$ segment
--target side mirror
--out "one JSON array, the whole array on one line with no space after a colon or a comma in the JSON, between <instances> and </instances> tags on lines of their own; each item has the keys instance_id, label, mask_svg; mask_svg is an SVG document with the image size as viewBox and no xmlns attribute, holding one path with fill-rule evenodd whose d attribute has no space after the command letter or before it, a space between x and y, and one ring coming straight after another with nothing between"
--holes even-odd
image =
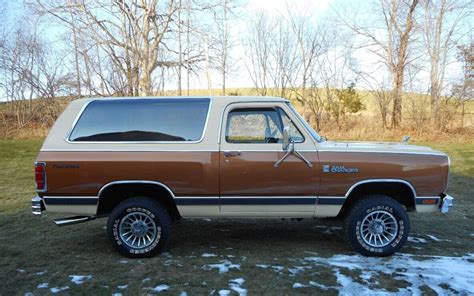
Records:
<instances>
[{"instance_id":1,"label":"side mirror","mask_svg":"<svg viewBox=\"0 0 474 296\"><path fill-rule=\"evenodd\" d=\"M289 132L289 126L284 126L283 131L283 144L282 142L283 149L285 152L288 148L290 143Z\"/></svg>"}]
</instances>

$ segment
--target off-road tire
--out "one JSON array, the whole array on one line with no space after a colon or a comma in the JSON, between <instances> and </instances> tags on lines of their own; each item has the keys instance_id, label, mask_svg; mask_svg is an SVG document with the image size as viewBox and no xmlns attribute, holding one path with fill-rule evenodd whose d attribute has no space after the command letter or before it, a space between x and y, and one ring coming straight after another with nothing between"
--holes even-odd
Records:
<instances>
[{"instance_id":1,"label":"off-road tire","mask_svg":"<svg viewBox=\"0 0 474 296\"><path fill-rule=\"evenodd\" d=\"M402 205L390 197L383 195L369 195L353 204L346 217L344 223L346 236L354 251L365 256L375 256L379 257L388 256L398 251L405 243L408 237L410 229L410 223L409 218L405 209ZM367 222L369 218L375 217L380 213L381 216L385 212L388 221L393 221L396 225L396 231L391 228L386 228L385 223L382 229L391 229L393 238L389 243L385 241L386 245L381 241L379 246L373 246L377 244L372 241L370 245L367 233L371 233L366 226L371 224ZM366 238L361 237L364 232Z\"/></svg>"},{"instance_id":2,"label":"off-road tire","mask_svg":"<svg viewBox=\"0 0 474 296\"><path fill-rule=\"evenodd\" d=\"M109 216L107 224L107 233L115 248L123 255L130 258L138 258L149 257L161 253L166 247L171 237L171 221L170 216L166 209L158 202L149 198L137 197L125 200L116 206L112 211ZM127 236L120 235L126 233L121 226L135 219L134 212L140 218L149 223L146 229L151 231L155 230L154 235L149 235L151 238L147 246L137 247L130 246L132 238L128 243L124 241ZM146 240L144 235L143 240Z\"/></svg>"}]
</instances>

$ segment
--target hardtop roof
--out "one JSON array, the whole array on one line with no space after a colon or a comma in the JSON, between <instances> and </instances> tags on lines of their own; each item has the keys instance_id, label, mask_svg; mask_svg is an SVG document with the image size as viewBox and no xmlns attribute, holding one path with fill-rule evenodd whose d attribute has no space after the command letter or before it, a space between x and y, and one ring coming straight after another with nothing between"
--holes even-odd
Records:
<instances>
[{"instance_id":1,"label":"hardtop roof","mask_svg":"<svg viewBox=\"0 0 474 296\"><path fill-rule=\"evenodd\" d=\"M101 97L87 98L75 100L72 102L83 103L99 100L110 100L133 99L199 99L208 98L212 100L224 100L228 102L253 102L257 101L262 102L289 102L289 100L282 98L278 97L266 96L208 96L202 95L204 96L159 96L137 97Z\"/></svg>"}]
</instances>

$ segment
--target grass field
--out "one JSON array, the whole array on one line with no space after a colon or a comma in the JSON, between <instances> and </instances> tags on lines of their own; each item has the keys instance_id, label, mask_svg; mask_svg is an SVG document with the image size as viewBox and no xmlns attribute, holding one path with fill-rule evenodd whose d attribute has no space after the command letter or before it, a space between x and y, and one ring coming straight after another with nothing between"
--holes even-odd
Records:
<instances>
[{"instance_id":1,"label":"grass field","mask_svg":"<svg viewBox=\"0 0 474 296\"><path fill-rule=\"evenodd\" d=\"M31 216L30 199L33 195L33 162L41 144L40 140L0 140L0 295L23 295L30 292L36 295L51 294L63 289L61 293L99 295L118 293L125 295L150 294L180 295L225 295L227 291L234 295L247 293L251 295L337 294L341 292L352 294L387 292L437 294L474 294L474 165L474 143L460 145L423 143L446 152L451 156L452 166L449 191L456 199L454 209L448 214L411 214L412 230L409 241L398 255L382 259L361 257L353 253L344 239L340 224L333 220L305 220L301 222L275 220L208 220L200 219L179 221L173 227L173 237L168 252L161 256L148 259L132 260L124 258L115 252L105 233L105 219L61 228L56 227L51 220L60 216L47 213L40 217ZM87 276L73 278L73 275Z\"/></svg>"}]
</instances>

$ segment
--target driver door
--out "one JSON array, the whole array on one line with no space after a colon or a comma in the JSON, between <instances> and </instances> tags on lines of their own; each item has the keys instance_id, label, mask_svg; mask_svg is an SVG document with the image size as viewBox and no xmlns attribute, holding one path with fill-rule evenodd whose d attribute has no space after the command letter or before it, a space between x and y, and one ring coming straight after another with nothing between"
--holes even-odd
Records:
<instances>
[{"instance_id":1,"label":"driver door","mask_svg":"<svg viewBox=\"0 0 474 296\"><path fill-rule=\"evenodd\" d=\"M318 160L315 145L302 127L288 116L289 111L284 103L240 103L230 105L225 110L221 127L220 146L220 212L226 215L245 216L287 216L294 217L313 216L315 208L318 183L316 165ZM291 137L295 143L295 147L309 162L314 163L313 168L294 155L290 155L276 168L275 164L287 153L282 148L284 126L289 126Z\"/></svg>"}]
</instances>

